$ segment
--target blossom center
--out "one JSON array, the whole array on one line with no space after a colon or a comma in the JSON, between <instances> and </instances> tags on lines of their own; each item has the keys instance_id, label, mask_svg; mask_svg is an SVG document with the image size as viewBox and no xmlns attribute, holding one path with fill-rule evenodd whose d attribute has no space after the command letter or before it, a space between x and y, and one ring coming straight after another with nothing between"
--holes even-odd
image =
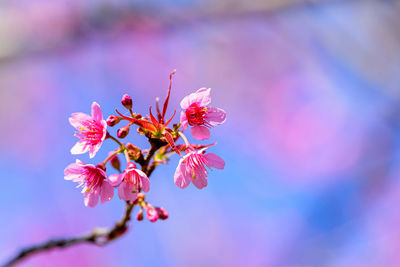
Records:
<instances>
[{"instance_id":1,"label":"blossom center","mask_svg":"<svg viewBox=\"0 0 400 267\"><path fill-rule=\"evenodd\" d=\"M186 161L186 165L192 170L192 178L195 179L198 177L206 177L208 172L205 166L209 167L208 164L207 159L201 154L196 153L192 153L191 155L187 157Z\"/></svg>"},{"instance_id":2,"label":"blossom center","mask_svg":"<svg viewBox=\"0 0 400 267\"><path fill-rule=\"evenodd\" d=\"M75 134L78 138L87 142L91 144L92 145L94 145L102 141L103 134L103 126L94 120L87 120L82 122L82 125Z\"/></svg>"},{"instance_id":3,"label":"blossom center","mask_svg":"<svg viewBox=\"0 0 400 267\"><path fill-rule=\"evenodd\" d=\"M207 108L203 107L199 107L196 103L192 103L186 110L186 116L188 120L189 125L193 126L196 125L204 125L208 126L208 124L206 120L205 119L207 112Z\"/></svg>"},{"instance_id":4,"label":"blossom center","mask_svg":"<svg viewBox=\"0 0 400 267\"><path fill-rule=\"evenodd\" d=\"M78 187L83 185L84 184L86 185L83 188L82 192L87 191L87 192L97 188L97 187L101 186L102 183L104 178L102 174L96 169L88 168L86 167L83 173L83 175L85 178L84 180Z\"/></svg>"}]
</instances>

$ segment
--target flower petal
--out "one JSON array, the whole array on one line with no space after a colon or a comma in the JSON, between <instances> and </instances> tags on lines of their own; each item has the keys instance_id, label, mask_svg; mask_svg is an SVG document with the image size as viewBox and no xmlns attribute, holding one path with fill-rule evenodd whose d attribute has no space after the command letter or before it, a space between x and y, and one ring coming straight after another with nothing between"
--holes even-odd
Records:
<instances>
[{"instance_id":1,"label":"flower petal","mask_svg":"<svg viewBox=\"0 0 400 267\"><path fill-rule=\"evenodd\" d=\"M99 192L97 191L89 191L91 192L87 192L84 194L85 196L84 200L85 206L88 206L92 208L96 206L98 202L99 194Z\"/></svg>"},{"instance_id":2,"label":"flower petal","mask_svg":"<svg viewBox=\"0 0 400 267\"><path fill-rule=\"evenodd\" d=\"M195 93L196 95L193 102L196 102L198 105L203 107L209 105L211 101L211 94L210 96L211 89L209 88L201 88Z\"/></svg>"},{"instance_id":3,"label":"flower petal","mask_svg":"<svg viewBox=\"0 0 400 267\"><path fill-rule=\"evenodd\" d=\"M89 154L90 158L93 158L100 149L100 148L102 144L102 142L100 142L95 145L90 145L89 148Z\"/></svg>"},{"instance_id":4,"label":"flower petal","mask_svg":"<svg viewBox=\"0 0 400 267\"><path fill-rule=\"evenodd\" d=\"M118 190L118 195L121 200L126 200L125 192L125 188L123 188L127 185L125 184L127 183L123 182L119 185Z\"/></svg>"},{"instance_id":5,"label":"flower petal","mask_svg":"<svg viewBox=\"0 0 400 267\"><path fill-rule=\"evenodd\" d=\"M80 164L74 163L69 165L64 169L64 179L67 180L72 180L73 182L77 182L82 180L82 174L83 168Z\"/></svg>"},{"instance_id":6,"label":"flower petal","mask_svg":"<svg viewBox=\"0 0 400 267\"><path fill-rule=\"evenodd\" d=\"M78 129L82 127L82 122L87 120L91 120L92 119L88 114L80 113L73 113L69 119L70 124L75 128Z\"/></svg>"},{"instance_id":7,"label":"flower petal","mask_svg":"<svg viewBox=\"0 0 400 267\"><path fill-rule=\"evenodd\" d=\"M202 176L198 177L197 178L197 175L195 179L192 179L192 183L199 189L201 189L207 186L207 180L206 178Z\"/></svg>"},{"instance_id":8,"label":"flower petal","mask_svg":"<svg viewBox=\"0 0 400 267\"><path fill-rule=\"evenodd\" d=\"M86 142L82 141L78 141L71 149L71 154L82 154L87 152L88 150L89 152L89 147Z\"/></svg>"},{"instance_id":9,"label":"flower petal","mask_svg":"<svg viewBox=\"0 0 400 267\"><path fill-rule=\"evenodd\" d=\"M133 193L131 192L135 189L134 188L133 184L125 182L122 182L119 187L118 190L118 194L120 198L120 199L124 200L131 201L136 199L137 193Z\"/></svg>"},{"instance_id":10,"label":"flower petal","mask_svg":"<svg viewBox=\"0 0 400 267\"><path fill-rule=\"evenodd\" d=\"M103 115L100 107L98 103L97 102L93 102L91 108L92 116L95 121L100 122L103 120Z\"/></svg>"},{"instance_id":11,"label":"flower petal","mask_svg":"<svg viewBox=\"0 0 400 267\"><path fill-rule=\"evenodd\" d=\"M185 130L188 128L188 120L186 114L186 112L182 111L181 114L180 122L184 131Z\"/></svg>"},{"instance_id":12,"label":"flower petal","mask_svg":"<svg viewBox=\"0 0 400 267\"><path fill-rule=\"evenodd\" d=\"M197 125L191 128L191 133L194 138L198 140L205 140L210 138L210 132L208 128L203 126Z\"/></svg>"},{"instance_id":13,"label":"flower petal","mask_svg":"<svg viewBox=\"0 0 400 267\"><path fill-rule=\"evenodd\" d=\"M209 167L214 167L218 169L224 169L225 165L225 161L220 157L217 155L213 153L208 153L203 156L208 160L207 165Z\"/></svg>"},{"instance_id":14,"label":"flower petal","mask_svg":"<svg viewBox=\"0 0 400 267\"><path fill-rule=\"evenodd\" d=\"M226 118L226 113L224 110L217 108L211 107L207 107L207 112L206 119L212 126L219 125L225 122Z\"/></svg>"},{"instance_id":15,"label":"flower petal","mask_svg":"<svg viewBox=\"0 0 400 267\"><path fill-rule=\"evenodd\" d=\"M174 175L174 181L175 185L183 189L187 187L190 183L191 177L190 173L188 173L186 169L187 167L187 166L182 164L183 160L182 158L179 162L178 166Z\"/></svg>"},{"instance_id":16,"label":"flower petal","mask_svg":"<svg viewBox=\"0 0 400 267\"><path fill-rule=\"evenodd\" d=\"M120 185L122 181L124 175L122 174L111 174L107 179L109 184L115 187Z\"/></svg>"},{"instance_id":17,"label":"flower petal","mask_svg":"<svg viewBox=\"0 0 400 267\"><path fill-rule=\"evenodd\" d=\"M148 192L150 189L150 184L149 179L146 174L142 171L138 169L136 169L137 174L140 176L140 184L141 188L144 192Z\"/></svg>"},{"instance_id":18,"label":"flower petal","mask_svg":"<svg viewBox=\"0 0 400 267\"><path fill-rule=\"evenodd\" d=\"M200 106L203 107L207 105L211 102L211 98L210 93L211 89L203 88L198 89L196 92L184 97L181 102L180 105L182 109L187 109L191 104L195 103Z\"/></svg>"},{"instance_id":19,"label":"flower petal","mask_svg":"<svg viewBox=\"0 0 400 267\"><path fill-rule=\"evenodd\" d=\"M114 194L114 188L107 182L103 181L103 182L100 189L100 199L102 204L106 202L111 200Z\"/></svg>"}]
</instances>

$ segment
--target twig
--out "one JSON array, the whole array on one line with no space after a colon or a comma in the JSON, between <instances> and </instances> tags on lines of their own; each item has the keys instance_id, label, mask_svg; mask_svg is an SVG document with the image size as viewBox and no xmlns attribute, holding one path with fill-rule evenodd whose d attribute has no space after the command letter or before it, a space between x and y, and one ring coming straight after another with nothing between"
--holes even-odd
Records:
<instances>
[{"instance_id":1,"label":"twig","mask_svg":"<svg viewBox=\"0 0 400 267\"><path fill-rule=\"evenodd\" d=\"M29 247L23 249L16 255L2 266L5 267L10 267L31 255L50 250L54 248L63 248L82 243L90 243L101 246L105 245L125 234L128 228L128 223L131 219L131 214L136 203L131 203L127 201L123 217L111 229L96 228L90 233L82 236L70 238L63 238L46 241L45 243L40 244ZM153 156L157 150L165 144L164 142L149 140L151 144L151 148L144 159L142 166L142 170L149 177L154 169L155 166L148 166Z\"/></svg>"}]
</instances>

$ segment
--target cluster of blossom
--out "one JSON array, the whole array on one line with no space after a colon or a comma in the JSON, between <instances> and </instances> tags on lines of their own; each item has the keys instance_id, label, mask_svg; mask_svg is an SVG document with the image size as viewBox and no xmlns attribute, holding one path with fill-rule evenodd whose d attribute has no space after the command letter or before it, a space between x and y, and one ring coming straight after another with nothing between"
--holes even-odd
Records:
<instances>
[{"instance_id":1,"label":"cluster of blossom","mask_svg":"<svg viewBox=\"0 0 400 267\"><path fill-rule=\"evenodd\" d=\"M226 114L224 110L209 106L211 99L210 95L211 89L202 88L195 92L183 98L180 104L182 110L179 123L174 124L172 128L168 127L175 114L167 121L165 120L171 89L172 72L170 76L170 81L167 96L160 111L158 98L156 102L157 118L153 117L151 105L149 109L149 115L143 116L134 112L132 98L127 95L122 96L121 104L126 108L130 115L123 115L117 110L118 115L111 115L105 121L100 106L94 101L91 107L91 115L80 113L73 113L69 119L70 124L76 129L75 136L80 139L71 150L71 154L81 154L89 152L90 158L94 157L101 147L104 140L114 140L118 146L115 150L110 152L104 161L96 165L86 164L78 159L64 170L64 179L79 183L77 187L82 187L85 206L96 207L99 197L102 204L112 199L114 195L114 188L118 188L118 195L120 199L139 205L141 208L136 217L138 221L143 219L143 208L149 221L154 222L158 219L168 219L168 213L164 208L154 207L145 201L145 195L150 189L150 182L148 177L158 165L167 163L170 156L177 154L181 157L174 176L174 184L181 188L185 188L192 182L196 188L203 189L207 184L208 168L224 169L225 163L218 155L205 151L214 144L205 145L189 143L183 132L190 126L192 137L198 140L205 140L210 138L210 128L225 122ZM148 150L143 150L133 144L121 142L130 134L130 128L134 125L138 126L137 133L146 136L151 146ZM117 130L117 137L112 136L108 131L108 127L112 127L123 121L128 123ZM108 162L118 173L107 175L105 167ZM122 170L118 154L124 154L126 161L126 168ZM176 144L179 138L183 139L186 144ZM140 170L135 163L141 165ZM185 152L184 156L181 152Z\"/></svg>"}]
</instances>

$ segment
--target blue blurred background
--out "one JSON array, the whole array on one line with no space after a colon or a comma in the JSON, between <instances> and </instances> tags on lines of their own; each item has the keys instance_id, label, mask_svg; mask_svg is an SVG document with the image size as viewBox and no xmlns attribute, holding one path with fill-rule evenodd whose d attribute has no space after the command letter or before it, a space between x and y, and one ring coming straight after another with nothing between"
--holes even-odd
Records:
<instances>
[{"instance_id":1,"label":"blue blurred background","mask_svg":"<svg viewBox=\"0 0 400 267\"><path fill-rule=\"evenodd\" d=\"M0 264L22 247L56 237L85 233L97 226L109 227L122 215L124 204L117 198L93 209L84 207L82 196L74 184L63 179L63 169L76 159L68 152L76 141L67 119L72 112L90 112L90 104L97 100L106 116L113 114L123 94L128 93L133 97L135 110L144 114L157 96L165 97L170 72L176 68L169 114L175 109L180 110L179 103L184 96L202 87L212 87L212 104L227 111L227 123L214 129L210 142L219 142L210 150L226 160L226 170L211 172L208 187L200 191L193 186L183 190L174 185L173 176L178 159L174 158L168 166L161 166L153 173L148 201L169 211L170 219L154 223L133 221L131 231L119 240L103 248L86 245L48 252L28 259L21 266L295 266L400 266L400 213L397 205L400 200L399 166L400 156L400 87L400 1L349 0L345 1L267 0L243 1L239 0L205 1L159 0L137 1L132 0L94 1L64 0L50 1L2 0L0 5L0 177L2 182L0 197ZM107 141L94 161L86 155L77 156L84 162L100 162L115 145ZM131 135L130 141L144 148L146 143L142 136Z\"/></svg>"}]
</instances>

